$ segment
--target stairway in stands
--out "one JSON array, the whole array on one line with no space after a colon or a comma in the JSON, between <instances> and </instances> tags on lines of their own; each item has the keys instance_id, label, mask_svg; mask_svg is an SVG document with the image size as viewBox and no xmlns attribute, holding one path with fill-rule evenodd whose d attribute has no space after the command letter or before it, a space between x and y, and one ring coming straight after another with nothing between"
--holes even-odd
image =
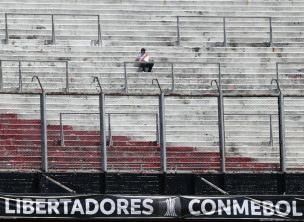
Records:
<instances>
[{"instance_id":1,"label":"stairway in stands","mask_svg":"<svg viewBox=\"0 0 304 222\"><path fill-rule=\"evenodd\" d=\"M19 119L16 114L0 114L0 150L1 155L0 164L1 170L26 171L36 171L40 169L41 162L40 137L40 120L31 120ZM99 131L85 131L75 130L69 126L64 125L65 135L65 146L60 146L59 135L60 125L48 125L48 158L50 171L57 171L64 172L77 170L78 171L99 171L101 164L99 135ZM121 172L160 172L160 148L155 141L132 141L129 137L123 136L114 136L112 145L108 147L108 167L110 171ZM169 172L190 172L194 173L209 172L219 172L220 169L219 152L210 152L198 151L191 147L167 146L167 166ZM266 171L274 171L278 170L278 163L257 162L254 158L235 156L226 158L226 166L228 171L253 171L257 172Z\"/></svg>"}]
</instances>

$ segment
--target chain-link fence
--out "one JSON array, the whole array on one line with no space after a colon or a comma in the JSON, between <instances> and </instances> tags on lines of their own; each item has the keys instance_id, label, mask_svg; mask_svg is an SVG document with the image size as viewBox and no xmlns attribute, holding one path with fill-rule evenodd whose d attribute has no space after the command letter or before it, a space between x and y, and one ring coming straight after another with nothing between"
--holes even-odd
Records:
<instances>
[{"instance_id":1,"label":"chain-link fence","mask_svg":"<svg viewBox=\"0 0 304 222\"><path fill-rule=\"evenodd\" d=\"M251 98L224 98L225 114L225 131L226 165L228 171L277 171L279 168L279 151L278 128L278 102L277 98L266 98L255 97Z\"/></svg>"},{"instance_id":2,"label":"chain-link fence","mask_svg":"<svg viewBox=\"0 0 304 222\"><path fill-rule=\"evenodd\" d=\"M303 107L304 97L286 97L285 100L285 134L286 156L286 170L292 172L303 171L303 167L304 161L302 153L303 148L304 136L303 138L304 132L304 105Z\"/></svg>"},{"instance_id":3,"label":"chain-link fence","mask_svg":"<svg viewBox=\"0 0 304 222\"><path fill-rule=\"evenodd\" d=\"M41 141L40 118L40 106L39 95L24 95L2 94L0 101L0 148L1 152L0 167L1 170L10 171L10 170L15 171L15 170L22 171L35 171L40 169L41 165Z\"/></svg>"},{"instance_id":4,"label":"chain-link fence","mask_svg":"<svg viewBox=\"0 0 304 222\"><path fill-rule=\"evenodd\" d=\"M215 171L219 171L220 167L219 152L219 143L217 101L217 97L208 97L204 98L200 97L175 97L166 97L165 103L166 113L166 130L167 152L167 166L169 171L186 171L194 172Z\"/></svg>"},{"instance_id":5,"label":"chain-link fence","mask_svg":"<svg viewBox=\"0 0 304 222\"><path fill-rule=\"evenodd\" d=\"M288 171L303 171L303 162L301 158L302 130L302 105L304 101L302 97L285 97L285 122L285 137L279 134L279 106L277 97L224 97L224 116L225 142L222 148L219 133L220 124L218 112L218 97L183 96L165 96L164 103L165 121L161 122L158 96L105 96L104 119L106 152L107 156L104 159L101 138L101 127L99 99L99 95L46 95L46 115L47 151L48 171L101 171L106 161L108 171L131 172L158 172L162 170L162 159L165 151L168 172L180 171L185 172L212 172L222 170L221 165L223 160L227 172L243 172L282 171L280 164L284 159L280 161L281 143L286 145L287 154L286 163ZM41 118L41 105L39 95L21 94L2 94L0 102L0 141L2 155L0 168L6 170L43 170L43 160L41 151L44 145L42 140L44 133ZM222 160L220 150L225 148L224 155ZM165 131L162 131L161 123L165 124ZM165 149L162 145L161 140L165 140Z\"/></svg>"}]
</instances>

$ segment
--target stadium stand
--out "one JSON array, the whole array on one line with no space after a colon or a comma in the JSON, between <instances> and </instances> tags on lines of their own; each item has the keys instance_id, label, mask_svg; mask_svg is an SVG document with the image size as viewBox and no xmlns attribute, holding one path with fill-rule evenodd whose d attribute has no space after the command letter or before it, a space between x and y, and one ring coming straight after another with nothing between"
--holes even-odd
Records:
<instances>
[{"instance_id":1,"label":"stadium stand","mask_svg":"<svg viewBox=\"0 0 304 222\"><path fill-rule=\"evenodd\" d=\"M304 165L301 156L302 132L303 69L301 63L303 59L303 1L261 1L225 0L209 1L190 0L116 1L76 0L34 1L8 1L0 0L0 27L1 93L0 107L1 119L1 149L3 153L1 170L39 170L41 163L40 114L39 87L32 77L38 76L46 93L49 171L100 171L100 156L99 119L98 89L92 78L98 77L106 94L105 113L111 113L111 133L107 129L108 147L108 166L110 171L159 172L161 168L156 116L159 107L158 100L159 88L151 82L157 78L165 93L167 158L168 172L221 172L219 147L218 90L210 81L220 79L224 95L224 104L226 167L227 172L280 172L279 109L277 85L271 83L271 79L277 79L285 98L286 171L303 171ZM136 54L141 47L147 47L155 62L153 73L140 73L133 64ZM64 115L63 125L65 145L60 144L60 113L77 113L73 115ZM110 123L107 117L106 127Z\"/></svg>"}]
</instances>

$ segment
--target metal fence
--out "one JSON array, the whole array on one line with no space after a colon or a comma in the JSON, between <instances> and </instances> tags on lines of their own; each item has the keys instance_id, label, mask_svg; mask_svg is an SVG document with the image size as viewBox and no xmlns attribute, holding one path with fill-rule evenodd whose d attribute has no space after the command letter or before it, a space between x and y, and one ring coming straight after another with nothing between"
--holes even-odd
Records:
<instances>
[{"instance_id":1,"label":"metal fence","mask_svg":"<svg viewBox=\"0 0 304 222\"><path fill-rule=\"evenodd\" d=\"M5 13L5 42L7 45L10 37L9 32L10 31L9 26L9 17L16 16L35 16L36 20L38 18L36 17L46 16L51 18L51 40L50 40L52 44L56 44L56 28L55 30L56 22L56 18L65 16L74 17L96 17L96 22L97 38L96 40L98 45L101 45L101 34L100 19L100 15L88 14L58 14L40 13Z\"/></svg>"},{"instance_id":2,"label":"metal fence","mask_svg":"<svg viewBox=\"0 0 304 222\"><path fill-rule=\"evenodd\" d=\"M272 22L272 18L270 17L249 16L178 16L176 17L177 31L177 45L180 46L181 44L181 22L182 18L193 18L212 19L221 19L222 21L222 34L223 32L222 40L223 38L222 46L226 47L227 45L227 35L230 33L228 32L227 31L227 20L230 19L244 19L242 20L249 19L264 19L268 20L269 28L268 33L269 31L269 39L268 46L272 48L273 42ZM203 24L206 21L202 21Z\"/></svg>"},{"instance_id":3,"label":"metal fence","mask_svg":"<svg viewBox=\"0 0 304 222\"><path fill-rule=\"evenodd\" d=\"M55 170L100 170L107 171L112 169L119 170L147 170L151 169L164 172L170 171L168 165L178 170L191 162L191 166L187 169L194 171L195 167L201 167L208 171L209 163L203 156L216 154L211 160L215 160L215 169L224 172L233 170L232 161L242 161L241 165L237 165L236 171L241 171L244 162L244 169L261 171L265 170L285 172L287 168L286 164L285 127L286 115L297 114L300 109L296 109L293 113L285 113L284 96L276 79L279 94L247 98L234 95L223 95L221 88L221 78L212 82L217 84L218 93L213 95L197 95L192 98L181 95L177 96L166 95L156 79L160 92L159 96L138 95L133 97L129 95L106 95L101 91L99 95L47 95L38 77L34 76L38 80L41 90L40 101L33 106L30 97L21 95L10 100L10 94L3 94L1 103L2 123L6 122L6 115L15 116L15 130L22 123L22 116L26 113L28 118L41 126L30 134L20 140L15 140L17 135L7 133L6 128L2 124L3 149L9 151L9 145L21 145L33 143L37 148L41 142L41 167L42 171ZM209 142L217 145L208 154L205 149L211 145L203 144L200 148L193 145L186 146L178 145L171 147L169 142L180 137L177 129L170 140L170 126L175 120L183 120L188 124L193 116L198 127L193 125L188 125L193 132L189 134L188 141L195 141L196 136L203 138L202 134L213 132L208 130L202 131L198 129L211 119L214 134ZM254 133L252 144L257 153L266 158L265 162L259 157L250 157L249 152L242 152L247 156L239 155L246 145L238 142L239 150L233 150L230 143L232 138L242 139L240 133L246 132L246 137L250 137L250 132ZM250 120L252 124L250 130L245 130L246 122L245 116L254 116L259 118ZM73 111L82 118L65 119L63 125L63 116ZM113 120L122 127L113 138ZM138 131L138 135L132 135L135 126L143 125ZM235 133L228 130L230 120L234 121L232 125ZM272 149L272 153L267 150L260 150L265 144ZM136 124L126 125L127 116ZM94 113L95 117L88 122L88 113ZM272 158L278 158L269 165L265 165ZM233 158L225 155L230 153L238 155ZM180 161L176 151L183 153ZM258 144L258 138L263 138L262 144ZM150 135L145 134L145 129L149 129ZM29 162L33 162L33 157L28 157ZM230 119L237 114L238 119ZM36 165L40 158L36 156ZM16 156L11 156L13 162ZM85 126L81 121L86 120ZM40 112L40 119L36 116ZM105 124L108 118L108 127ZM108 128L108 141L106 137L107 133ZM39 109L33 108L39 105ZM173 114L177 117L172 119ZM107 162L111 163L110 168ZM144 116L141 120L140 115ZM186 127L184 132L188 131Z\"/></svg>"},{"instance_id":4,"label":"metal fence","mask_svg":"<svg viewBox=\"0 0 304 222\"><path fill-rule=\"evenodd\" d=\"M24 89L29 90L29 88L34 89L38 87L28 87L33 75L38 76L42 79L47 79L44 81L50 85L46 86L45 84L45 89L50 89L53 91L58 89L62 89L61 91L68 93L69 91L69 62L66 60L5 60L1 59L0 62L0 91L1 93L4 89L9 90L14 89L14 83L18 82L17 90L21 93ZM47 74L49 75L43 75L43 69L48 69ZM42 64L49 64L45 67L38 66ZM54 64L63 64L63 67L61 66L58 67ZM61 86L62 81L64 83L63 87L59 87L58 82ZM13 74L17 72L17 76L15 79ZM25 81L28 86L23 87ZM48 76L53 73L52 77ZM56 85L56 88L53 86ZM7 66L4 65L7 64Z\"/></svg>"},{"instance_id":5,"label":"metal fence","mask_svg":"<svg viewBox=\"0 0 304 222\"><path fill-rule=\"evenodd\" d=\"M130 72L134 71L134 64L136 70L138 63L136 62L124 62L124 71L125 93L130 93L130 80L135 81L131 84L135 85L138 84L137 89L143 90L147 91L147 87L151 86L151 80L156 78L161 81L163 90L167 92L175 93L179 89L181 84L188 85L192 84L197 87L203 85L203 83L207 86L209 86L204 89L210 89L210 84L211 80L220 78L221 74L221 68L220 63L216 63L190 62L159 62L155 63L154 69L157 69L152 73L144 74L137 72L135 77L131 76ZM177 73L181 75L181 71L176 70L178 69L182 69L181 65L186 67L182 71L183 77L177 77ZM194 82L190 83L184 81L191 78L191 76L195 76ZM148 82L140 83L138 81L144 79L148 80ZM163 65L168 65L168 67L159 67ZM202 71L203 67L208 71ZM157 70L158 68L163 70L159 71ZM196 87L193 91L197 91ZM191 69L193 73L190 74ZM158 89L154 87L155 91ZM131 66L127 65L133 65Z\"/></svg>"}]
</instances>

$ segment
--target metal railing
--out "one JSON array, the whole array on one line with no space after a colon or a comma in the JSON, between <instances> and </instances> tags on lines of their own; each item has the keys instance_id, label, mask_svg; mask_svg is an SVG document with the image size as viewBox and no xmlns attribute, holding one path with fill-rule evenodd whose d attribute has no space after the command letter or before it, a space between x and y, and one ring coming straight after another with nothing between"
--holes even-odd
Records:
<instances>
[{"instance_id":1,"label":"metal railing","mask_svg":"<svg viewBox=\"0 0 304 222\"><path fill-rule=\"evenodd\" d=\"M3 84L3 78L4 80L3 73L3 66L2 68L3 62L14 62L18 63L18 79L19 77L18 90L20 92L22 92L23 87L22 74L22 63L25 62L47 63L65 63L65 70L66 88L65 90L67 94L69 91L69 61L65 60L11 60L7 59L9 60L0 60L0 92L2 92L4 87Z\"/></svg>"},{"instance_id":2,"label":"metal railing","mask_svg":"<svg viewBox=\"0 0 304 222\"><path fill-rule=\"evenodd\" d=\"M50 16L51 18L51 22L52 30L51 28L52 36L52 44L56 44L55 22L55 17L61 16L65 16L90 17L96 17L97 19L97 41L98 45L101 45L102 44L101 39L101 32L100 19L100 15L98 14L59 14L41 13L5 13L5 43L8 44L9 38L8 15L12 15L31 16Z\"/></svg>"},{"instance_id":3,"label":"metal railing","mask_svg":"<svg viewBox=\"0 0 304 222\"><path fill-rule=\"evenodd\" d=\"M250 113L246 114L242 113L238 114L236 113L230 114L230 113L228 114L223 114L226 116L268 116L269 118L269 144L272 148L273 146L273 126L272 124L273 120L272 122L273 117L271 116L276 115L277 117L277 114L266 114L254 113Z\"/></svg>"},{"instance_id":4,"label":"metal railing","mask_svg":"<svg viewBox=\"0 0 304 222\"><path fill-rule=\"evenodd\" d=\"M178 64L190 64L211 65L217 65L218 67L218 72L217 74L219 77L220 80L221 71L220 67L220 63L213 63L195 62L154 62L154 64L169 64L171 69L171 92L174 92L175 90L175 80L174 65ZM128 77L127 68L127 64L137 64L139 63L135 61L133 62L124 62L124 75L125 89L125 93L128 93Z\"/></svg>"},{"instance_id":5,"label":"metal railing","mask_svg":"<svg viewBox=\"0 0 304 222\"><path fill-rule=\"evenodd\" d=\"M155 115L156 129L156 142L159 143L160 136L159 133L159 120L158 113L148 112L133 112L135 113L129 112L124 112L116 113L112 112L114 113L106 113L106 114L108 117L108 142L109 146L111 146L113 142L112 137L112 125L111 116L116 115ZM71 112L67 113L60 113L60 145L63 146L65 145L64 133L64 129L63 120L64 122L63 116L66 115L99 115L99 113L91 112L93 113L86 112L88 113L80 112Z\"/></svg>"},{"instance_id":6,"label":"metal railing","mask_svg":"<svg viewBox=\"0 0 304 222\"><path fill-rule=\"evenodd\" d=\"M223 28L223 46L226 47L227 45L227 34L226 23L226 19L247 19L251 18L258 19L268 19L269 21L269 47L272 47L273 45L273 40L272 21L272 17L268 17L250 16L178 16L176 17L177 27L177 45L179 46L181 45L180 28L180 18L185 17L190 18L194 17L205 18L222 18Z\"/></svg>"}]
</instances>

